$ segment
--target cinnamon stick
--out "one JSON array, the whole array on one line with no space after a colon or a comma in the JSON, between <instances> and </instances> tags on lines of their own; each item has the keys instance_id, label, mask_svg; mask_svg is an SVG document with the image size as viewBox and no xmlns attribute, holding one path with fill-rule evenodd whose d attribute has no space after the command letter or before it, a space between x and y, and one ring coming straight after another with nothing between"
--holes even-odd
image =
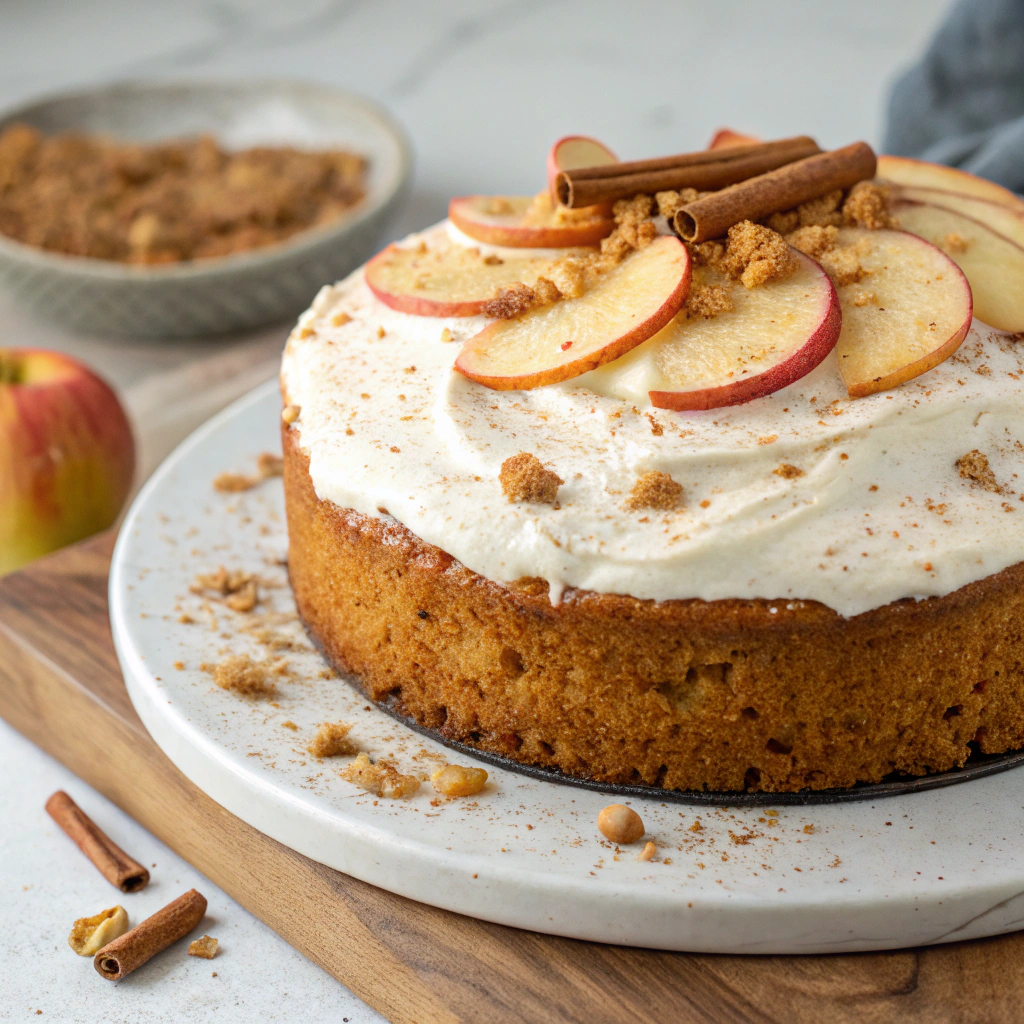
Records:
<instances>
[{"instance_id":1,"label":"cinnamon stick","mask_svg":"<svg viewBox=\"0 0 1024 1024\"><path fill-rule=\"evenodd\" d=\"M775 212L789 209L838 189L848 188L860 181L874 177L876 170L876 155L867 143L858 142L845 147L805 158L733 185L688 204L677 211L673 219L673 229L685 242L698 243L724 235L730 227L744 220L757 221Z\"/></svg>"},{"instance_id":2,"label":"cinnamon stick","mask_svg":"<svg viewBox=\"0 0 1024 1024\"><path fill-rule=\"evenodd\" d=\"M109 838L78 806L65 791L57 791L46 801L45 808L47 812L112 885L127 893L138 891L147 885L150 876L147 869L128 855Z\"/></svg>"},{"instance_id":3,"label":"cinnamon stick","mask_svg":"<svg viewBox=\"0 0 1024 1024\"><path fill-rule=\"evenodd\" d=\"M561 172L556 179L556 194L559 202L568 207L576 208L633 196L640 193L653 194L658 191L675 190L688 187L700 190L715 190L817 153L822 152L812 138L801 136L764 143L747 144L647 160L613 164Z\"/></svg>"},{"instance_id":4,"label":"cinnamon stick","mask_svg":"<svg viewBox=\"0 0 1024 1024\"><path fill-rule=\"evenodd\" d=\"M207 901L198 891L193 888L96 953L94 957L94 968L104 977L110 980L120 980L167 947L190 932L199 924L206 912Z\"/></svg>"}]
</instances>

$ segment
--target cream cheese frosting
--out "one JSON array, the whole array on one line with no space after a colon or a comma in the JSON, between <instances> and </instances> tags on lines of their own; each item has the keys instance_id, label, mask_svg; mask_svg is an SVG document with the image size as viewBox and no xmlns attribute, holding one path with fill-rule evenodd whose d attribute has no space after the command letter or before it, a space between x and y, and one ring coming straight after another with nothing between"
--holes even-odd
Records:
<instances>
[{"instance_id":1,"label":"cream cheese frosting","mask_svg":"<svg viewBox=\"0 0 1024 1024\"><path fill-rule=\"evenodd\" d=\"M654 600L748 598L820 601L847 617L902 599L944 595L1024 559L1024 342L975 322L959 353L935 369L890 391L851 400L841 382L834 355L790 387L744 405L686 414L653 409L647 399L640 351L574 380L529 391L494 392L452 371L461 343L485 326L486 318L435 318L396 313L371 294L360 269L338 285L323 288L288 340L282 367L282 392L302 410L296 423L317 497L370 516L390 516L485 577L504 583L528 576L546 579L556 604L565 586ZM503 460L523 450L534 454L564 480L557 506L509 503L498 477ZM677 511L628 511L624 505L639 475L654 470L668 473L685 488L685 504ZM975 449L986 455L1000 489L992 491L959 474L956 461ZM411 244L449 230L444 223L401 244Z\"/></svg>"}]
</instances>

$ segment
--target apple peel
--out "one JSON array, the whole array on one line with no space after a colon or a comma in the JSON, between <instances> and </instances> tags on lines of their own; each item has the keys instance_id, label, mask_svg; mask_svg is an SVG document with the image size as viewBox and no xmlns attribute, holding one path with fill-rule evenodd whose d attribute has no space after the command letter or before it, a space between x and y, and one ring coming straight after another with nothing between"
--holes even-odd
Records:
<instances>
[{"instance_id":1,"label":"apple peel","mask_svg":"<svg viewBox=\"0 0 1024 1024\"><path fill-rule=\"evenodd\" d=\"M543 193L539 197L521 196L491 196L479 195L453 198L449 205L449 218L460 231L477 241L492 245L516 248L564 248L596 245L615 228L609 206L597 206L571 211L553 205L549 197Z\"/></svg>"},{"instance_id":2,"label":"apple peel","mask_svg":"<svg viewBox=\"0 0 1024 1024\"><path fill-rule=\"evenodd\" d=\"M547 158L547 176L551 197L555 198L555 183L559 174L564 171L605 165L618 162L618 158L612 150L593 137L578 135L561 137L552 146Z\"/></svg>"},{"instance_id":3,"label":"apple peel","mask_svg":"<svg viewBox=\"0 0 1024 1024\"><path fill-rule=\"evenodd\" d=\"M530 311L517 318L493 322L466 343L455 362L455 369L468 378L495 390L529 389L570 379L620 357L658 332L678 313L689 292L692 265L686 248L673 236L661 236L601 277L583 296Z\"/></svg>"}]
</instances>

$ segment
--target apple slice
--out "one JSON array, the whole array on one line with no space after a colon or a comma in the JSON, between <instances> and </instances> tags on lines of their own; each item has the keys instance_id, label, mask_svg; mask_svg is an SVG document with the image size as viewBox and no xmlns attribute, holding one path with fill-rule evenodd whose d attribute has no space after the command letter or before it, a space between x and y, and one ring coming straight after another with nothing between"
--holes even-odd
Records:
<instances>
[{"instance_id":1,"label":"apple slice","mask_svg":"<svg viewBox=\"0 0 1024 1024\"><path fill-rule=\"evenodd\" d=\"M927 188L947 192L960 193L995 202L1020 210L1024 210L1024 202L1009 189L959 169L915 159L888 155L878 155L877 177L898 185L920 188Z\"/></svg>"},{"instance_id":2,"label":"apple slice","mask_svg":"<svg viewBox=\"0 0 1024 1024\"><path fill-rule=\"evenodd\" d=\"M472 380L497 390L529 389L570 379L623 355L659 331L681 307L689 291L691 269L688 251L675 236L661 236L601 277L583 296L530 311L515 319L494 321L466 343L455 363L456 370Z\"/></svg>"},{"instance_id":3,"label":"apple slice","mask_svg":"<svg viewBox=\"0 0 1024 1024\"><path fill-rule=\"evenodd\" d=\"M937 246L962 270L970 284L974 299L974 313L981 321L997 329L1012 332L1024 331L1024 248L971 217L942 207L924 203L896 201L893 211L903 229L921 237Z\"/></svg>"},{"instance_id":4,"label":"apple slice","mask_svg":"<svg viewBox=\"0 0 1024 1024\"><path fill-rule=\"evenodd\" d=\"M501 289L520 282L533 286L538 277L550 272L551 260L535 258L505 258L485 257L477 250L454 244L446 239L435 239L428 246L412 247L391 245L369 261L365 269L365 281L376 297L395 310L420 316L461 317L482 314L485 304Z\"/></svg>"},{"instance_id":5,"label":"apple slice","mask_svg":"<svg viewBox=\"0 0 1024 1024\"><path fill-rule=\"evenodd\" d=\"M565 171L605 165L618 162L618 158L607 146L592 137L575 135L563 137L554 143L547 157L547 174L550 196L555 197L555 181L559 173Z\"/></svg>"},{"instance_id":6,"label":"apple slice","mask_svg":"<svg viewBox=\"0 0 1024 1024\"><path fill-rule=\"evenodd\" d=\"M473 196L452 198L449 205L449 216L453 224L471 238L490 245L520 248L558 248L596 245L614 229L614 223L608 206L594 206L574 210L554 205L546 192L535 196Z\"/></svg>"},{"instance_id":7,"label":"apple slice","mask_svg":"<svg viewBox=\"0 0 1024 1024\"><path fill-rule=\"evenodd\" d=\"M898 186L895 192L895 199L931 204L971 217L997 233L1024 247L1024 206L1020 209L997 202L962 193L947 192L936 189Z\"/></svg>"},{"instance_id":8,"label":"apple slice","mask_svg":"<svg viewBox=\"0 0 1024 1024\"><path fill-rule=\"evenodd\" d=\"M656 372L649 378L650 399L654 407L677 410L703 410L738 404L772 393L801 378L821 362L833 348L840 333L841 317L836 291L823 269L806 255L793 250L799 264L791 276L750 289L732 284L720 273L704 266L694 270L694 287L711 285L728 288L733 308L710 319L677 317L647 345L647 356Z\"/></svg>"},{"instance_id":9,"label":"apple slice","mask_svg":"<svg viewBox=\"0 0 1024 1024\"><path fill-rule=\"evenodd\" d=\"M741 133L728 128L721 128L715 132L708 146L708 150L714 150L733 146L755 144L763 141L758 137Z\"/></svg>"},{"instance_id":10,"label":"apple slice","mask_svg":"<svg viewBox=\"0 0 1024 1024\"><path fill-rule=\"evenodd\" d=\"M843 228L838 234L839 247L861 244L860 265L869 273L859 282L838 287L843 316L842 331L836 349L840 372L852 398L891 389L937 366L955 352L967 334L972 320L972 293L966 278L951 260L928 241L904 231Z\"/></svg>"}]
</instances>

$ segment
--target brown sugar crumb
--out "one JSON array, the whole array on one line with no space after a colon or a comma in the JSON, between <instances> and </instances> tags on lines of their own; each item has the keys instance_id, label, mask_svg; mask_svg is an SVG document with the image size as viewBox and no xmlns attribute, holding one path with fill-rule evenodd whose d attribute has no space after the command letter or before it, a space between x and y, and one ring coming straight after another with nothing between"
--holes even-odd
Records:
<instances>
[{"instance_id":1,"label":"brown sugar crumb","mask_svg":"<svg viewBox=\"0 0 1024 1024\"><path fill-rule=\"evenodd\" d=\"M721 267L733 280L739 280L749 289L776 279L786 277L795 269L796 263L791 251L784 238L776 232L764 226L745 220L731 227L728 232L725 254L721 262Z\"/></svg>"},{"instance_id":2,"label":"brown sugar crumb","mask_svg":"<svg viewBox=\"0 0 1024 1024\"><path fill-rule=\"evenodd\" d=\"M634 485L625 507L632 511L647 509L664 510L673 510L679 508L682 504L685 489L669 475L658 471L651 471L640 476Z\"/></svg>"},{"instance_id":3,"label":"brown sugar crumb","mask_svg":"<svg viewBox=\"0 0 1024 1024\"><path fill-rule=\"evenodd\" d=\"M504 495L511 502L522 502L540 504L553 504L557 501L557 490L564 482L554 471L546 469L537 457L531 453L522 452L503 460L499 476Z\"/></svg>"},{"instance_id":4,"label":"brown sugar crumb","mask_svg":"<svg viewBox=\"0 0 1024 1024\"><path fill-rule=\"evenodd\" d=\"M707 266L720 270L725 253L725 245L721 242L712 240L694 245L687 243L690 253L696 266Z\"/></svg>"},{"instance_id":5,"label":"brown sugar crumb","mask_svg":"<svg viewBox=\"0 0 1024 1024\"><path fill-rule=\"evenodd\" d=\"M785 479L794 479L805 475L805 471L791 464L783 463L773 470L773 474L781 477Z\"/></svg>"},{"instance_id":6,"label":"brown sugar crumb","mask_svg":"<svg viewBox=\"0 0 1024 1024\"><path fill-rule=\"evenodd\" d=\"M494 296L484 304L482 312L489 317L500 319L510 319L520 315L539 304L537 295L534 289L522 283L517 283L500 289Z\"/></svg>"},{"instance_id":7,"label":"brown sugar crumb","mask_svg":"<svg viewBox=\"0 0 1024 1024\"><path fill-rule=\"evenodd\" d=\"M282 420L286 425L290 425L298 419L301 411L301 406L290 404L283 408L282 413Z\"/></svg>"},{"instance_id":8,"label":"brown sugar crumb","mask_svg":"<svg viewBox=\"0 0 1024 1024\"><path fill-rule=\"evenodd\" d=\"M206 959L212 959L216 956L219 945L219 940L204 934L200 939L193 940L188 947L188 955L199 957Z\"/></svg>"},{"instance_id":9,"label":"brown sugar crumb","mask_svg":"<svg viewBox=\"0 0 1024 1024\"><path fill-rule=\"evenodd\" d=\"M214 479L213 486L216 491L223 493L237 493L249 490L254 487L260 482L260 478L238 473L223 472Z\"/></svg>"},{"instance_id":10,"label":"brown sugar crumb","mask_svg":"<svg viewBox=\"0 0 1024 1024\"><path fill-rule=\"evenodd\" d=\"M868 291L857 291L852 298L852 304L856 307L862 307L877 301L875 293Z\"/></svg>"},{"instance_id":11,"label":"brown sugar crumb","mask_svg":"<svg viewBox=\"0 0 1024 1024\"><path fill-rule=\"evenodd\" d=\"M190 588L193 593L200 594L211 591L223 598L225 604L233 610L240 612L251 612L259 602L259 592L255 577L240 570L229 571L222 565L215 573L199 574Z\"/></svg>"},{"instance_id":12,"label":"brown sugar crumb","mask_svg":"<svg viewBox=\"0 0 1024 1024\"><path fill-rule=\"evenodd\" d=\"M843 216L840 209L843 199L843 194L841 190L836 190L825 195L796 206L800 227L813 226L840 226L843 222Z\"/></svg>"},{"instance_id":13,"label":"brown sugar crumb","mask_svg":"<svg viewBox=\"0 0 1024 1024\"><path fill-rule=\"evenodd\" d=\"M867 181L856 184L850 191L842 207L842 215L844 223L873 230L888 228L895 226L889 207L891 195L890 190L884 186Z\"/></svg>"},{"instance_id":14,"label":"brown sugar crumb","mask_svg":"<svg viewBox=\"0 0 1024 1024\"><path fill-rule=\"evenodd\" d=\"M636 860L645 862L652 860L657 851L656 844L652 841L648 841L637 856Z\"/></svg>"},{"instance_id":15,"label":"brown sugar crumb","mask_svg":"<svg viewBox=\"0 0 1024 1024\"><path fill-rule=\"evenodd\" d=\"M343 779L380 797L391 799L403 798L412 795L419 789L420 781L416 776L400 774L392 762L383 759L374 764L365 752L361 753L339 773Z\"/></svg>"},{"instance_id":16,"label":"brown sugar crumb","mask_svg":"<svg viewBox=\"0 0 1024 1024\"><path fill-rule=\"evenodd\" d=\"M653 436L663 436L664 432L664 429L659 421L654 416L649 413L644 414L651 424L651 432Z\"/></svg>"},{"instance_id":17,"label":"brown sugar crumb","mask_svg":"<svg viewBox=\"0 0 1024 1024\"><path fill-rule=\"evenodd\" d=\"M483 790L488 778L488 773L484 770L479 768L448 764L433 772L430 777L431 784L435 791L446 798L466 797L479 794Z\"/></svg>"},{"instance_id":18,"label":"brown sugar crumb","mask_svg":"<svg viewBox=\"0 0 1024 1024\"><path fill-rule=\"evenodd\" d=\"M639 194L630 199L619 200L614 204L613 211L616 228L601 241L601 254L613 261L621 261L632 252L646 247L658 236L658 229L651 218L656 203L651 195Z\"/></svg>"},{"instance_id":19,"label":"brown sugar crumb","mask_svg":"<svg viewBox=\"0 0 1024 1024\"><path fill-rule=\"evenodd\" d=\"M813 259L817 259L825 253L835 249L838 233L838 228L834 226L818 226L814 225L802 227L786 235L787 243Z\"/></svg>"},{"instance_id":20,"label":"brown sugar crumb","mask_svg":"<svg viewBox=\"0 0 1024 1024\"><path fill-rule=\"evenodd\" d=\"M358 746L347 736L352 728L351 724L339 721L331 723L325 722L320 725L317 733L307 747L308 752L314 756L320 758L352 755L358 753Z\"/></svg>"},{"instance_id":21,"label":"brown sugar crumb","mask_svg":"<svg viewBox=\"0 0 1024 1024\"><path fill-rule=\"evenodd\" d=\"M119 142L107 136L70 132L46 136L26 124L13 124L0 134L0 232L29 245L65 254L144 265L168 264L244 252L284 240L308 228L333 222L364 198L366 161L357 154L338 150L314 152L284 147L261 146L234 152L223 149L210 135L155 143Z\"/></svg>"},{"instance_id":22,"label":"brown sugar crumb","mask_svg":"<svg viewBox=\"0 0 1024 1024\"><path fill-rule=\"evenodd\" d=\"M962 253L968 248L969 242L964 237L957 233L953 232L946 235L944 239L944 248L953 253Z\"/></svg>"},{"instance_id":23,"label":"brown sugar crumb","mask_svg":"<svg viewBox=\"0 0 1024 1024\"><path fill-rule=\"evenodd\" d=\"M770 215L764 222L766 226L784 236L789 234L800 227L800 215L795 209L786 211L776 212Z\"/></svg>"},{"instance_id":24,"label":"brown sugar crumb","mask_svg":"<svg viewBox=\"0 0 1024 1024\"><path fill-rule=\"evenodd\" d=\"M244 696L255 698L273 697L276 693L276 685L271 677L274 667L266 662L256 662L247 654L229 656L219 663L212 666L205 664L201 667L212 675L217 686Z\"/></svg>"},{"instance_id":25,"label":"brown sugar crumb","mask_svg":"<svg viewBox=\"0 0 1024 1024\"><path fill-rule=\"evenodd\" d=\"M688 204L695 201L699 198L698 190L691 188L685 188L677 191L672 190L657 192L654 197L658 214L670 220L679 209Z\"/></svg>"},{"instance_id":26,"label":"brown sugar crumb","mask_svg":"<svg viewBox=\"0 0 1024 1024\"><path fill-rule=\"evenodd\" d=\"M861 265L861 252L859 246L846 246L846 247L825 252L818 257L818 261L837 287L858 283L871 272Z\"/></svg>"},{"instance_id":27,"label":"brown sugar crumb","mask_svg":"<svg viewBox=\"0 0 1024 1024\"><path fill-rule=\"evenodd\" d=\"M955 464L961 478L966 479L986 490L996 493L1001 493L1002 489L997 482L986 455L975 449L956 460Z\"/></svg>"},{"instance_id":28,"label":"brown sugar crumb","mask_svg":"<svg viewBox=\"0 0 1024 1024\"><path fill-rule=\"evenodd\" d=\"M691 289L684 308L688 318L696 318L711 319L720 314L730 312L734 307L728 288L720 285L699 285Z\"/></svg>"},{"instance_id":29,"label":"brown sugar crumb","mask_svg":"<svg viewBox=\"0 0 1024 1024\"><path fill-rule=\"evenodd\" d=\"M283 458L268 452L264 452L257 457L257 471L260 477L264 479L272 477L278 477L283 475L283 469L284 465Z\"/></svg>"}]
</instances>

